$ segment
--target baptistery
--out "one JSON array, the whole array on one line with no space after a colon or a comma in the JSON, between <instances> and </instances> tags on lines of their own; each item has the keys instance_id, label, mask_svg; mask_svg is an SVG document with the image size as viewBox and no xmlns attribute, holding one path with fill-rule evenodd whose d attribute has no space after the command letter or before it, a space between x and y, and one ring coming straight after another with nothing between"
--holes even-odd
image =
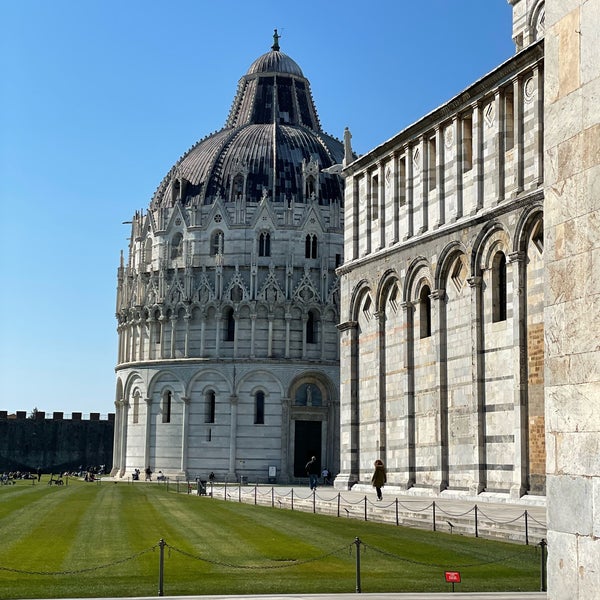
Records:
<instances>
[{"instance_id":1,"label":"baptistery","mask_svg":"<svg viewBox=\"0 0 600 600\"><path fill-rule=\"evenodd\" d=\"M338 172L352 157L347 133L345 143L323 132L308 81L297 63L281 51L276 30L270 51L256 59L241 78L224 127L199 141L179 158L160 183L146 210L135 212L131 220L131 234L127 257L122 254L117 279L118 359L116 369L116 409L113 476L128 478L135 469L147 469L172 477L205 478L209 473L228 481L295 481L305 477L304 465L314 454L322 467L336 473L339 468L339 282L336 270L343 257L343 181Z\"/></svg>"}]
</instances>

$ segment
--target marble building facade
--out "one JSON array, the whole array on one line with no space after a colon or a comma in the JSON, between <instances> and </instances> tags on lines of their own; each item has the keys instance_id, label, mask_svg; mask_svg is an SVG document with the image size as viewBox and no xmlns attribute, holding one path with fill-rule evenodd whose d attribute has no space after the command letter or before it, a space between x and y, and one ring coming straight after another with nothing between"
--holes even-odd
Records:
<instances>
[{"instance_id":1,"label":"marble building facade","mask_svg":"<svg viewBox=\"0 0 600 600\"><path fill-rule=\"evenodd\" d=\"M340 488L369 482L374 460L381 457L388 469L388 485L418 493L438 493L447 490L471 494L494 492L514 497L545 494L544 317L543 150L543 2L514 3L516 55L437 109L346 167L345 262L340 269L342 298L341 333L341 471L335 483Z\"/></svg>"}]
</instances>

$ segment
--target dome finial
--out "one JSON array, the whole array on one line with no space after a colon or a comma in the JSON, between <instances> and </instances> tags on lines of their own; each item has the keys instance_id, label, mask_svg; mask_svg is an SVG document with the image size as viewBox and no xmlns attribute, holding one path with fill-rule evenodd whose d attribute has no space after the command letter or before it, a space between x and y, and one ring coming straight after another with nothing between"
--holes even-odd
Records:
<instances>
[{"instance_id":1,"label":"dome finial","mask_svg":"<svg viewBox=\"0 0 600 600\"><path fill-rule=\"evenodd\" d=\"M279 43L278 40L282 36L278 35L277 29L274 29L273 40L273 44L270 48L274 51L279 51L280 49Z\"/></svg>"}]
</instances>

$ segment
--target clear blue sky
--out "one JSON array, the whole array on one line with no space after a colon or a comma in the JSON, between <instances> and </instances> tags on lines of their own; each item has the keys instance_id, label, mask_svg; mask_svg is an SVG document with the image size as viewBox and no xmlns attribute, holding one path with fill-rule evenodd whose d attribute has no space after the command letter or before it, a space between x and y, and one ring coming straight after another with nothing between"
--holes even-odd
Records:
<instances>
[{"instance_id":1,"label":"clear blue sky","mask_svg":"<svg viewBox=\"0 0 600 600\"><path fill-rule=\"evenodd\" d=\"M0 0L0 204L1 249L0 410L113 412L116 351L115 290L120 251L127 247L128 226L122 224L138 209L145 209L158 184L174 163L194 142L223 127L239 80L256 58L271 49L273 28L279 29L281 50L297 62L310 82L323 130L341 139L346 125L351 129L354 151L365 153L464 89L512 55L511 9L506 0L359 0L304 3L261 0L196 1L118 0Z\"/></svg>"}]
</instances>

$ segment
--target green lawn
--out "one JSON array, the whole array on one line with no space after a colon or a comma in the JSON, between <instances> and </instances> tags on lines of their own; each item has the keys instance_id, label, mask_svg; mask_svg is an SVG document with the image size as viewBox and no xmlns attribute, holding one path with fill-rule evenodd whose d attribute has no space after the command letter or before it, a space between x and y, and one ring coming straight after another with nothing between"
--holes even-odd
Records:
<instances>
[{"instance_id":1,"label":"green lawn","mask_svg":"<svg viewBox=\"0 0 600 600\"><path fill-rule=\"evenodd\" d=\"M47 486L43 479L41 485L23 481L14 486L0 486L0 598L49 598L121 596L152 596L158 594L160 539L164 539L164 595L355 592L356 582L356 537L361 540L361 580L363 592L452 591L444 578L444 570L459 570L463 579L456 591L539 591L539 548L398 527L390 525L245 504L176 493L156 484L105 482L99 485L70 480L68 486Z\"/></svg>"}]
</instances>

